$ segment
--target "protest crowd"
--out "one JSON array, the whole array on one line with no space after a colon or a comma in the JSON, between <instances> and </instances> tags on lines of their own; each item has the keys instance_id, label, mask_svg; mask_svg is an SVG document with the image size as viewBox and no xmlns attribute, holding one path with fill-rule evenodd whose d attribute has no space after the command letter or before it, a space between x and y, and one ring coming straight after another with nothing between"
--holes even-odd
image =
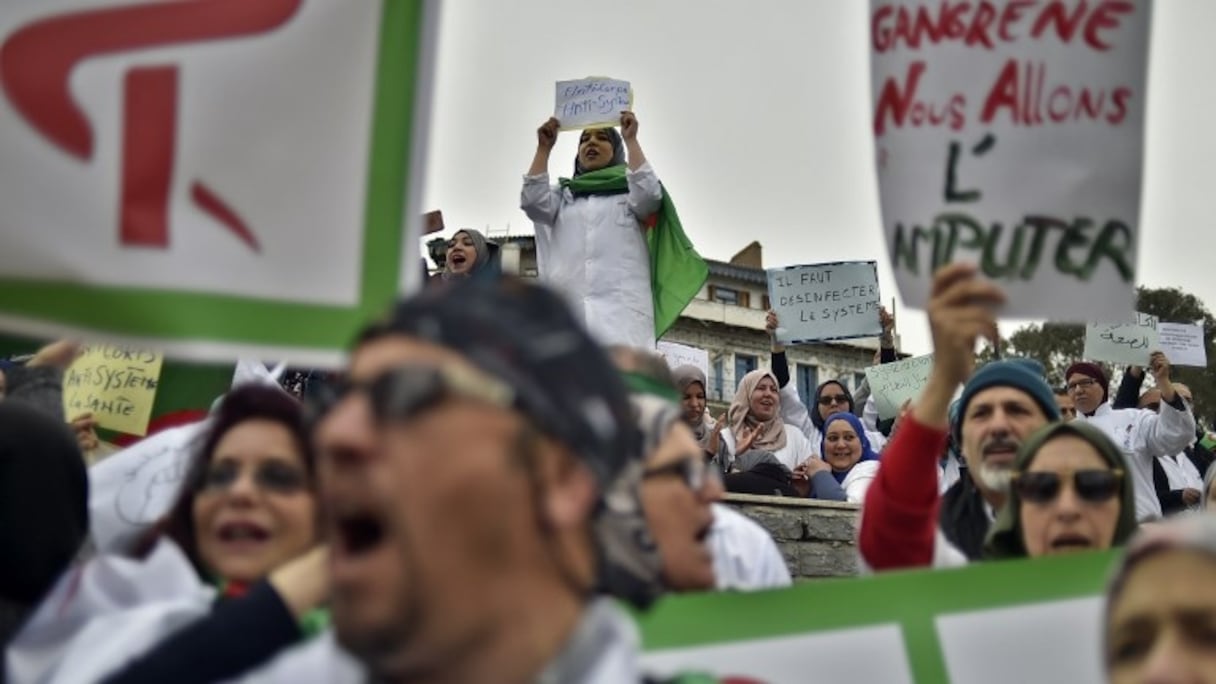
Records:
<instances>
[{"instance_id":1,"label":"protest crowd","mask_svg":"<svg viewBox=\"0 0 1216 684\"><path fill-rule=\"evenodd\" d=\"M267 372L239 384L212 405L171 505L136 537L102 546L91 536L86 461L124 458L99 450L95 419L63 414L62 381L80 345L60 340L5 366L0 438L3 442L4 632L8 681L636 681L641 677L634 631L618 601L645 610L667 592L772 590L792 583L785 561L765 529L720 501L726 492L859 503L858 562L866 571L947 566L1133 545L1111 587L1105 652L1112 681L1151 668L1187 667L1192 656L1211 675L1211 648L1188 620L1216 620L1216 604L1193 592L1160 594L1160 586L1196 586L1216 580L1216 518L1160 522L1216 503L1216 469L1188 387L1172 382L1170 358L1156 351L1145 368L1128 367L1114 394L1104 366L1078 358L1062 388L1049 386L1037 361L1010 357L975 367L977 341L997 335L994 312L1006 295L965 263L939 269L928 306L935 358L920 394L891 421L879 421L873 396L855 396L841 380L822 382L808 411L791 379L776 311L768 312L772 363L741 378L728 410L715 418L706 410L706 374L695 366L670 367L654 350L656 331L651 288L667 274L650 272L641 224L659 208L663 188L637 142L637 118L627 111L616 128L583 131L573 180L551 187L546 169L558 122L545 122L520 201L541 237L539 285L503 274L494 242L468 228L448 239L443 267L415 294L354 337L349 364L339 373L292 371L282 383ZM882 309L880 364L895 361L892 317ZM1206 617L1174 617L1174 598Z\"/></svg>"},{"instance_id":2,"label":"protest crowd","mask_svg":"<svg viewBox=\"0 0 1216 684\"><path fill-rule=\"evenodd\" d=\"M1031 357L978 358L983 341L999 346L998 316L1010 297L1003 285L963 259L934 268L926 307L934 355L912 397L884 416L881 386L829 378L803 397L786 351L809 340L787 340L780 306L764 312L772 351L767 363L739 377L724 412L709 409L710 380L698 365L671 365L655 348L705 282L706 269L639 137L639 117L625 108L614 123L580 130L571 178L552 179L550 156L563 125L552 117L537 128L535 154L521 179L519 209L535 226L538 278L523 278L503 265L501 245L473 228L455 230L426 282L350 334L343 368L276 368L242 360L230 389L134 436L107 429L93 411L65 409L66 381L88 345L77 338L46 342L0 363L0 621L6 682L710 682L730 679L713 668L653 672L645 661L635 620L676 594L773 592L795 585L787 560L767 529L731 503L751 496L817 501L859 512L854 550L862 583L900 569L925 571L1024 560L1024 572L1068 554L1109 552L1112 559L1096 648L1110 682L1216 682L1216 468L1211 436L1167 352L1146 349L1143 364L1114 366L1093 358L1073 358L1059 387ZM904 363L896 349L895 320L875 292L866 316L880 342L873 368ZM98 484L116 479L146 488L141 500L98 499ZM173 452L179 459L154 474L140 469ZM822 681L808 662L801 681Z\"/></svg>"}]
</instances>

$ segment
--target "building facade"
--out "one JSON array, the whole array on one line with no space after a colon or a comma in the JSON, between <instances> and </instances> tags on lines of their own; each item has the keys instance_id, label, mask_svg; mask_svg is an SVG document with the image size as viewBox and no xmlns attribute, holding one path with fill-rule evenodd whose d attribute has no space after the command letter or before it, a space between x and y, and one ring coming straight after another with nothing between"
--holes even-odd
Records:
<instances>
[{"instance_id":1,"label":"building facade","mask_svg":"<svg viewBox=\"0 0 1216 684\"><path fill-rule=\"evenodd\" d=\"M770 365L770 341L764 325L769 305L766 274L763 266L761 245L754 241L727 262L708 260L709 276L704 286L663 340L706 350L709 357L707 397L714 415L719 415L732 400L739 380L749 371ZM791 377L797 385L800 397L810 411L815 388L823 381L838 380L854 391L864 377L864 369L875 364L879 341L876 337L836 343L807 344L787 348ZM533 237L490 235L500 244L504 271L526 277L537 277L536 255ZM444 240L438 238L428 242L429 253L437 265L442 265Z\"/></svg>"}]
</instances>

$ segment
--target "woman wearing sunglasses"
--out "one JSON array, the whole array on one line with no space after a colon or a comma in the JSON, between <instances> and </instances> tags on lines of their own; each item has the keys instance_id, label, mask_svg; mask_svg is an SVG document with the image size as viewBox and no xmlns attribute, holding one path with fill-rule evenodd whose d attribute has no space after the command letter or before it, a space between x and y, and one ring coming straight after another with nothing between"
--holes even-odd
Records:
<instances>
[{"instance_id":1,"label":"woman wearing sunglasses","mask_svg":"<svg viewBox=\"0 0 1216 684\"><path fill-rule=\"evenodd\" d=\"M247 385L231 391L218 406L172 511L140 542L132 557L105 555L94 558L60 582L33 619L8 658L18 681L212 681L239 674L328 623L320 607L325 599L325 552L317 548L318 518L313 457L299 403L275 386Z\"/></svg>"},{"instance_id":2,"label":"woman wearing sunglasses","mask_svg":"<svg viewBox=\"0 0 1216 684\"><path fill-rule=\"evenodd\" d=\"M1134 483L1127 472L1121 451L1098 429L1086 423L1075 422L1049 424L1027 439L1018 453L1008 501L999 514L985 545L984 557L991 559L1040 556L1093 549L1104 549L1124 544L1136 529Z\"/></svg>"}]
</instances>

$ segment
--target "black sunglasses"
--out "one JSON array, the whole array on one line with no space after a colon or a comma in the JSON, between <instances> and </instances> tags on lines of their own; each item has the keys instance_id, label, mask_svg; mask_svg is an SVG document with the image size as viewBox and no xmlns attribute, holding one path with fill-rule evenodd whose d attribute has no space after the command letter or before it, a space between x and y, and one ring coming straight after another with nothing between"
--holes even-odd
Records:
<instances>
[{"instance_id":1,"label":"black sunglasses","mask_svg":"<svg viewBox=\"0 0 1216 684\"><path fill-rule=\"evenodd\" d=\"M848 396L843 394L837 394L835 395L823 395L819 398L818 402L820 405L827 406L834 404L848 404Z\"/></svg>"},{"instance_id":2,"label":"black sunglasses","mask_svg":"<svg viewBox=\"0 0 1216 684\"><path fill-rule=\"evenodd\" d=\"M1032 471L1016 473L1013 478L1012 485L1022 500L1038 504L1045 504L1054 500L1059 496L1064 478L1071 474L1073 488L1082 500L1092 503L1102 503L1118 495L1124 473L1122 469L1085 469L1061 473L1049 471Z\"/></svg>"},{"instance_id":3,"label":"black sunglasses","mask_svg":"<svg viewBox=\"0 0 1216 684\"><path fill-rule=\"evenodd\" d=\"M721 474L717 465L704 459L701 455L697 455L671 462L645 470L642 475L643 479L671 476L679 477L689 489L695 492L700 492L708 482L714 479L720 479Z\"/></svg>"},{"instance_id":4,"label":"black sunglasses","mask_svg":"<svg viewBox=\"0 0 1216 684\"><path fill-rule=\"evenodd\" d=\"M369 381L355 382L344 379L328 385L316 392L307 404L307 412L310 424L315 425L339 403L353 392L363 392L368 395L375 419L379 423L410 418L438 405L444 398L465 397L479 400L504 408L513 408L516 402L516 394L510 386L473 368L455 364L439 366L405 366L384 373Z\"/></svg>"},{"instance_id":5,"label":"black sunglasses","mask_svg":"<svg viewBox=\"0 0 1216 684\"><path fill-rule=\"evenodd\" d=\"M253 474L254 484L261 490L279 494L292 494L307 488L308 477L302 468L276 461L266 461L254 467ZM241 465L232 461L224 461L217 463L213 463L207 468L199 487L199 491L226 491L235 485L244 469Z\"/></svg>"}]
</instances>

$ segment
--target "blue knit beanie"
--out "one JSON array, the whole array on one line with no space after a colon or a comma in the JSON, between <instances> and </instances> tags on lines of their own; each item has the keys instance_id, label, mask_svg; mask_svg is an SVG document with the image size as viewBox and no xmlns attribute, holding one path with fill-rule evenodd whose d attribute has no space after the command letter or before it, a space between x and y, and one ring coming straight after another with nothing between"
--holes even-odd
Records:
<instances>
[{"instance_id":1,"label":"blue knit beanie","mask_svg":"<svg viewBox=\"0 0 1216 684\"><path fill-rule=\"evenodd\" d=\"M1052 389L1046 381L1043 366L1035 360L1026 358L1011 358L1003 360L989 362L976 371L966 384L958 401L958 420L954 421L951 427L956 442L961 445L961 433L969 402L978 393L991 387L1006 386L1022 390L1038 403L1050 422L1060 421L1060 413Z\"/></svg>"}]
</instances>

